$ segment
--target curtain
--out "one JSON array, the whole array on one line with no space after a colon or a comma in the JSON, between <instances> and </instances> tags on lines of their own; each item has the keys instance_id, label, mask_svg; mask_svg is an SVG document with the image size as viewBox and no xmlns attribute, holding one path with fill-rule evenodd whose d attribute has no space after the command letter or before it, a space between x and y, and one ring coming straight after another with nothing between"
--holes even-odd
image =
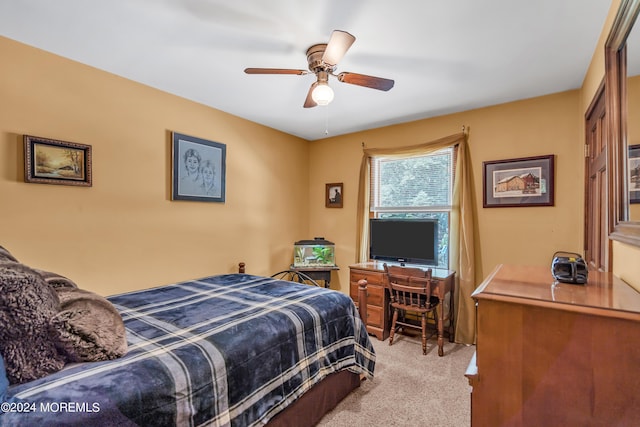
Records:
<instances>
[{"instance_id":1,"label":"curtain","mask_svg":"<svg viewBox=\"0 0 640 427\"><path fill-rule=\"evenodd\" d=\"M455 291L453 296L455 312L455 339L457 343L471 344L475 343L475 305L471 297L476 285L474 261L474 236L471 174L466 132L463 132L429 142L412 146L396 148L376 148L364 149L360 170L357 213L357 239L356 246L357 262L368 262L368 256L370 180L371 161L372 157L380 156L401 158L416 155L425 155L447 147L457 146L456 167L454 177L450 230L450 247L449 251L450 269L455 271Z\"/></svg>"}]
</instances>

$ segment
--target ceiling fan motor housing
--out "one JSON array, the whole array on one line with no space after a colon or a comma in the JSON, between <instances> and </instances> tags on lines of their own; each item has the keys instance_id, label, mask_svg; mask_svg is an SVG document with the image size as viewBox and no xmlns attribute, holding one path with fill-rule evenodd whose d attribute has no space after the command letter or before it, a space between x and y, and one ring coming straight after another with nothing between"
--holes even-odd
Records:
<instances>
[{"instance_id":1,"label":"ceiling fan motor housing","mask_svg":"<svg viewBox=\"0 0 640 427\"><path fill-rule=\"evenodd\" d=\"M325 71L331 73L335 70L335 66L324 63L322 59L327 46L325 42L324 44L316 44L309 47L306 53L308 62L309 70L315 73L321 71Z\"/></svg>"}]
</instances>

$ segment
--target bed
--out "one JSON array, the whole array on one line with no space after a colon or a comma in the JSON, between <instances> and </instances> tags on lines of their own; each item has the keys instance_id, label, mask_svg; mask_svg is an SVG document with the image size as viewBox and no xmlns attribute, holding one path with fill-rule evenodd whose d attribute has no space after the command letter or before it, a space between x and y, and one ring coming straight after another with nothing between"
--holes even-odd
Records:
<instances>
[{"instance_id":1,"label":"bed","mask_svg":"<svg viewBox=\"0 0 640 427\"><path fill-rule=\"evenodd\" d=\"M67 364L62 370L33 381L9 386L0 417L0 425L35 425L46 426L77 425L160 426L167 425L194 426L313 425L340 400L360 384L361 379L374 376L375 354L365 328L351 299L340 292L277 279L243 273L224 274L113 296L107 298L120 312L126 328L128 347L126 355L115 360Z\"/></svg>"}]
</instances>

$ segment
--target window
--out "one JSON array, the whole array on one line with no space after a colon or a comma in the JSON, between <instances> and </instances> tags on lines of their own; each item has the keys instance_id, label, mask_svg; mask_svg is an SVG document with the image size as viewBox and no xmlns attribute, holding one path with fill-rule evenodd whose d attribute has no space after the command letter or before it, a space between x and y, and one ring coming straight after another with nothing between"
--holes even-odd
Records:
<instances>
[{"instance_id":1,"label":"window","mask_svg":"<svg viewBox=\"0 0 640 427\"><path fill-rule=\"evenodd\" d=\"M406 158L378 157L372 158L371 167L371 175L370 216L377 218L437 218L439 242L438 267L448 269L449 261L449 225L452 200L454 165L455 152L453 148L447 148L427 155L418 155Z\"/></svg>"}]
</instances>

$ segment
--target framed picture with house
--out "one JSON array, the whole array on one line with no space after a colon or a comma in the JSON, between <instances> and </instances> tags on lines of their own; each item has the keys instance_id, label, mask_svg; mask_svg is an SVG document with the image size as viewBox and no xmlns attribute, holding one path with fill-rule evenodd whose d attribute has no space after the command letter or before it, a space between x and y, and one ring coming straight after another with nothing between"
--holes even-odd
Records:
<instances>
[{"instance_id":1,"label":"framed picture with house","mask_svg":"<svg viewBox=\"0 0 640 427\"><path fill-rule=\"evenodd\" d=\"M554 206L554 155L539 156L483 162L483 208L496 207Z\"/></svg>"}]
</instances>

